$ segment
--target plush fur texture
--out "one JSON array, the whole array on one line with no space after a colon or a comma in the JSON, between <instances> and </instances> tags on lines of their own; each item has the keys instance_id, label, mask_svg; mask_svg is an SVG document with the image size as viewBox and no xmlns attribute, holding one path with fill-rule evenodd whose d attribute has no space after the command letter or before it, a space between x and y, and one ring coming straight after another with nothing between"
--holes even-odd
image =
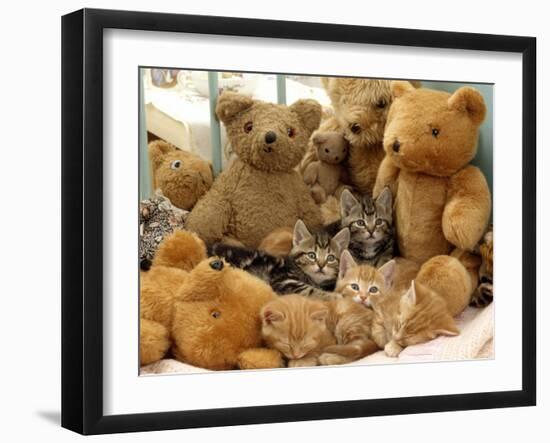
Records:
<instances>
[{"instance_id":1,"label":"plush fur texture","mask_svg":"<svg viewBox=\"0 0 550 443\"><path fill-rule=\"evenodd\" d=\"M162 358L171 346L172 353L176 358L189 364L213 370L281 367L282 359L278 352L262 347L260 307L277 297L269 286L246 272L232 267L217 257L207 258L205 245L196 235L185 231L178 231L165 239L158 250L150 270L141 274L140 312L141 316L140 341L140 364L147 364Z\"/></svg>"},{"instance_id":2,"label":"plush fur texture","mask_svg":"<svg viewBox=\"0 0 550 443\"><path fill-rule=\"evenodd\" d=\"M208 243L220 242L224 236L235 238L248 247L257 248L263 239L276 228L294 225L301 218L309 228L321 227L321 212L314 202L306 185L294 169L304 154L309 137L319 125L321 114L321 106L313 100L300 100L290 106L286 106L258 101L236 93L224 92L219 98L216 110L218 118L224 123L234 151L238 157L216 180L211 190L199 201L188 218L186 227L197 233Z\"/></svg>"},{"instance_id":3,"label":"plush fur texture","mask_svg":"<svg viewBox=\"0 0 550 443\"><path fill-rule=\"evenodd\" d=\"M318 160L316 151L340 144L344 140L349 143L349 154L347 160L344 164L345 169L344 182L363 194L372 192L379 166L384 156L384 151L382 143L386 121L393 98L389 80L350 78L323 78L323 82L331 101L335 115L323 122L319 130L315 133L307 153L301 165L302 172L310 162ZM410 82L417 87L419 82Z\"/></svg>"},{"instance_id":4,"label":"plush fur texture","mask_svg":"<svg viewBox=\"0 0 550 443\"><path fill-rule=\"evenodd\" d=\"M348 144L345 139L338 137L333 141L326 140L334 134L318 133L312 136L312 142L317 148L317 156L318 160L310 163L305 169L303 173L304 182L310 187L312 196L316 203L320 204L325 202L328 196L334 195L339 197L345 187L342 181L345 171L342 165L346 160L348 152Z\"/></svg>"},{"instance_id":5,"label":"plush fur texture","mask_svg":"<svg viewBox=\"0 0 550 443\"><path fill-rule=\"evenodd\" d=\"M193 153L181 150L163 140L157 140L150 143L148 147L153 180L153 186L155 190L160 189L163 195L167 197L173 204L181 209L191 210L195 204L210 188L213 182L213 176L211 164Z\"/></svg>"},{"instance_id":6,"label":"plush fur texture","mask_svg":"<svg viewBox=\"0 0 550 443\"><path fill-rule=\"evenodd\" d=\"M468 87L460 88L453 94L425 89L416 89L407 82L392 82L394 101L389 113L384 138L386 157L381 165L374 191L375 196L388 185L395 195L395 220L399 250L402 256L421 263L438 254L448 254L455 247L466 250L474 249L486 227L490 216L491 204L490 192L485 178L479 169L468 164L476 152L479 127L485 116L485 106L482 95L475 89Z\"/></svg>"},{"instance_id":7,"label":"plush fur texture","mask_svg":"<svg viewBox=\"0 0 550 443\"><path fill-rule=\"evenodd\" d=\"M263 323L262 330L264 339L269 346L280 351L288 361L289 367L341 364L356 360L374 352L378 349L376 345L370 338L370 328L372 317L372 311L349 300L336 300L328 302L323 302L296 295L290 295L266 304L262 310Z\"/></svg>"}]
</instances>

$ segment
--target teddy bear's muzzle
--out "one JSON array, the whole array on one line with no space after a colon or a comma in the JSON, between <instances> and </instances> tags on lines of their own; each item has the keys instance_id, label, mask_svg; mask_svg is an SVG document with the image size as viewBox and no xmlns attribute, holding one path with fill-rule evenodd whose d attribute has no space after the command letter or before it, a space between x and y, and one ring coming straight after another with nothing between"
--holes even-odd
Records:
<instances>
[{"instance_id":1,"label":"teddy bear's muzzle","mask_svg":"<svg viewBox=\"0 0 550 443\"><path fill-rule=\"evenodd\" d=\"M274 143L277 139L277 137L276 133L272 131L268 131L265 135L265 142L268 144Z\"/></svg>"}]
</instances>

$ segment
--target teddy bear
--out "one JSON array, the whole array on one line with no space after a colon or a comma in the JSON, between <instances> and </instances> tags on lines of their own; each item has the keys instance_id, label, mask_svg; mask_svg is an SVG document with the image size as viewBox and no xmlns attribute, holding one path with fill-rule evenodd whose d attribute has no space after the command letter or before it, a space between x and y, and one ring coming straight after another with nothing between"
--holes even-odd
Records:
<instances>
[{"instance_id":1,"label":"teddy bear","mask_svg":"<svg viewBox=\"0 0 550 443\"><path fill-rule=\"evenodd\" d=\"M212 187L193 209L188 218L186 228L196 233L208 244L221 241L228 238L237 240L247 247L256 248L269 233L280 227L292 226L301 218L310 229L320 228L322 223L320 210L312 198L306 185L295 168L303 157L310 135L319 125L321 117L321 106L314 100L299 100L290 106L275 104L257 100L242 94L226 91L217 99L216 114L225 126L233 150L238 157L217 178Z\"/></svg>"},{"instance_id":2,"label":"teddy bear","mask_svg":"<svg viewBox=\"0 0 550 443\"><path fill-rule=\"evenodd\" d=\"M373 195L377 195L388 185L394 194L394 216L398 247L401 256L421 264L434 256L451 254L459 259L475 279L477 270L472 269L472 251L485 231L491 213L491 196L485 177L479 169L469 164L476 152L479 129L485 117L486 109L483 97L475 88L461 87L453 93L413 87L408 81L394 81L391 85L394 101L388 115L384 138L384 148L387 154L380 167ZM439 277L434 270L432 277L436 281Z\"/></svg>"},{"instance_id":3,"label":"teddy bear","mask_svg":"<svg viewBox=\"0 0 550 443\"><path fill-rule=\"evenodd\" d=\"M148 144L148 149L152 175L153 188L160 191L177 207L184 210L191 210L200 197L209 190L213 182L213 173L211 164L195 154L188 151L181 150L162 140L156 140Z\"/></svg>"},{"instance_id":4,"label":"teddy bear","mask_svg":"<svg viewBox=\"0 0 550 443\"><path fill-rule=\"evenodd\" d=\"M160 245L150 270L140 273L140 364L145 365L160 360L170 352L177 360L196 366L212 370L276 368L284 366L280 352L262 347L260 311L263 305L277 297L269 285L245 271L230 266L217 256L208 258L205 243L192 232L179 230L167 237Z\"/></svg>"},{"instance_id":5,"label":"teddy bear","mask_svg":"<svg viewBox=\"0 0 550 443\"><path fill-rule=\"evenodd\" d=\"M308 164L303 173L304 182L310 187L312 197L316 203L321 204L325 202L328 196L334 195L338 198L345 187L341 180L344 174L344 170L342 163L347 159L348 143L344 138L339 137L332 143L326 143L326 138L333 135L325 133L318 133L311 136L311 142L316 146L317 160Z\"/></svg>"},{"instance_id":6,"label":"teddy bear","mask_svg":"<svg viewBox=\"0 0 550 443\"><path fill-rule=\"evenodd\" d=\"M343 181L361 194L372 194L379 166L385 155L382 143L385 125L389 109L393 99L389 80L376 79L323 77L322 82L329 96L335 115L324 120L318 130L313 134L310 146L300 166L302 174L311 162L318 160L317 153L345 141L349 142L349 154L343 165L345 170ZM411 81L412 86L419 87L419 82Z\"/></svg>"}]
</instances>

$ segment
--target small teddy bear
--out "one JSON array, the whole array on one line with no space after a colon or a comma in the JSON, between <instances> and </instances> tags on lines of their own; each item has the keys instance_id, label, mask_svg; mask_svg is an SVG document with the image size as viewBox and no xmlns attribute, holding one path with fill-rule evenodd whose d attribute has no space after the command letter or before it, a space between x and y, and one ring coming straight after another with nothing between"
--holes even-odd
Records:
<instances>
[{"instance_id":1,"label":"small teddy bear","mask_svg":"<svg viewBox=\"0 0 550 443\"><path fill-rule=\"evenodd\" d=\"M304 182L310 187L312 197L316 203L321 204L326 201L328 196L334 195L338 198L345 186L343 185L341 180L344 173L344 168L341 164L347 159L348 148L348 144L345 139L336 135L335 139L328 143L328 138L334 137L334 134L321 132L319 133L314 133L311 139L312 143L317 147L316 151L318 160L312 162L308 164L303 173Z\"/></svg>"},{"instance_id":2,"label":"small teddy bear","mask_svg":"<svg viewBox=\"0 0 550 443\"><path fill-rule=\"evenodd\" d=\"M209 190L213 182L213 173L211 164L193 153L179 149L163 140L155 140L149 144L148 148L151 165L154 190L158 189L178 208L190 211L201 196Z\"/></svg>"},{"instance_id":3,"label":"small teddy bear","mask_svg":"<svg viewBox=\"0 0 550 443\"><path fill-rule=\"evenodd\" d=\"M299 174L295 169L304 155L311 133L320 126L321 106L315 100L300 100L289 106L259 101L242 94L226 91L218 99L216 114L225 126L227 134L237 158L217 178L213 186L193 209L187 221L186 228L196 233L208 244L230 239L237 240L247 247L256 248L267 235L276 229L293 225L301 218L310 229L320 228L322 224L320 209L313 200L308 188Z\"/></svg>"}]
</instances>

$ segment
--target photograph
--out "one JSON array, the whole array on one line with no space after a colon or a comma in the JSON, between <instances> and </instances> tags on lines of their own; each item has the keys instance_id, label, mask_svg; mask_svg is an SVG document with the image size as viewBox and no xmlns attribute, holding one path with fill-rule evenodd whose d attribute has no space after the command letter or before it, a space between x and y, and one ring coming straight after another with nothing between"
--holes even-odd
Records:
<instances>
[{"instance_id":1,"label":"photograph","mask_svg":"<svg viewBox=\"0 0 550 443\"><path fill-rule=\"evenodd\" d=\"M189 69L184 67L139 66L136 96L139 102L139 238L139 295L139 372L141 376L202 373L210 371L285 369L352 365L356 366L494 359L493 243L492 202L493 174L493 84L415 79L321 76L314 73L255 72Z\"/></svg>"}]
</instances>

